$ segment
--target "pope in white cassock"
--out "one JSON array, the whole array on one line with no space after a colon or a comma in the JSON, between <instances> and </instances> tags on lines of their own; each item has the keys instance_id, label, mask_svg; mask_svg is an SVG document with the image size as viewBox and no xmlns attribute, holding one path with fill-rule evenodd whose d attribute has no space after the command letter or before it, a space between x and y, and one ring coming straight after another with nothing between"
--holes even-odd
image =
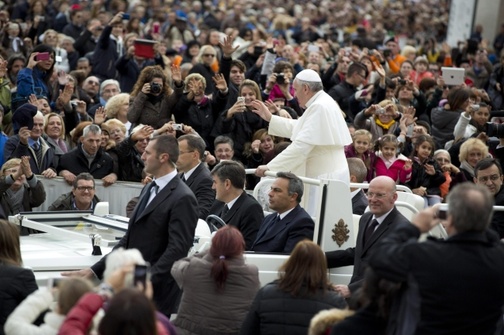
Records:
<instances>
[{"instance_id":1,"label":"pope in white cassock","mask_svg":"<svg viewBox=\"0 0 504 335\"><path fill-rule=\"evenodd\" d=\"M282 137L290 138L292 142L289 146L266 165L259 166L256 171L256 175L263 177L266 170L277 171L290 171L297 175L312 178L323 178L340 180L349 183L349 173L346 158L344 152L344 146L352 142L351 137L339 105L323 90L321 78L315 71L307 69L298 73L294 80L293 85L299 105L306 108L304 114L297 120L289 119L273 115L261 101L255 100L252 104L254 111L269 123L269 134Z\"/></svg>"}]
</instances>

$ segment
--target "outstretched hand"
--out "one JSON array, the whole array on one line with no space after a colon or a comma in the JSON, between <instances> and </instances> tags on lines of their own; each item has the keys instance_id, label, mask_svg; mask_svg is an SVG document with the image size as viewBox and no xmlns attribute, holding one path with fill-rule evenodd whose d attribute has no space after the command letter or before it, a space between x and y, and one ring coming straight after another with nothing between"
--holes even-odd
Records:
<instances>
[{"instance_id":1,"label":"outstretched hand","mask_svg":"<svg viewBox=\"0 0 504 335\"><path fill-rule=\"evenodd\" d=\"M270 112L268 108L262 101L258 100L255 100L251 102L250 106L252 111L258 115L263 119L268 122L270 121L272 117L272 113Z\"/></svg>"}]
</instances>

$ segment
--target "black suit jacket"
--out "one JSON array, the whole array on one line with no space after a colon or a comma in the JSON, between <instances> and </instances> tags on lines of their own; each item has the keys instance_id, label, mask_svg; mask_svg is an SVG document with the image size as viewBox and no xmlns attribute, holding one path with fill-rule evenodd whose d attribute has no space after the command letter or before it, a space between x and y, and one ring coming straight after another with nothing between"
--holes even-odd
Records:
<instances>
[{"instance_id":1,"label":"black suit jacket","mask_svg":"<svg viewBox=\"0 0 504 335\"><path fill-rule=\"evenodd\" d=\"M264 217L263 210L260 204L250 194L249 196L244 190L243 192L231 208L222 219L228 224L237 227L244 237L246 244L246 250L250 250L252 246ZM210 211L210 214L220 215L225 204L223 202L216 200L213 205Z\"/></svg>"},{"instance_id":2,"label":"black suit jacket","mask_svg":"<svg viewBox=\"0 0 504 335\"><path fill-rule=\"evenodd\" d=\"M213 180L210 172L208 168L201 162L185 182L193 192L196 197L198 204L198 218L205 220L209 213L213 203L215 200L215 192L212 188ZM184 174L182 172L179 177L182 178Z\"/></svg>"},{"instance_id":3,"label":"black suit jacket","mask_svg":"<svg viewBox=\"0 0 504 335\"><path fill-rule=\"evenodd\" d=\"M139 205L147 194L148 187L144 187L129 223L128 231L114 248L122 247L127 249L136 248L142 253L143 258L151 264L151 279L154 291L154 300L159 311L167 315L175 312L180 296L180 291L174 279L170 273L173 263L178 260L185 257L193 244L196 225L198 220L197 213L197 201L192 191L176 176L161 190L140 214ZM98 277L101 277L105 268L105 257L91 267Z\"/></svg>"},{"instance_id":4,"label":"black suit jacket","mask_svg":"<svg viewBox=\"0 0 504 335\"><path fill-rule=\"evenodd\" d=\"M266 231L270 224L276 217L279 213L274 213L267 216L261 226L251 250L256 251L290 253L298 242L304 239L313 239L314 225L314 221L306 211L298 204L294 209L281 220L276 223L274 227L269 228L267 232Z\"/></svg>"},{"instance_id":5,"label":"black suit jacket","mask_svg":"<svg viewBox=\"0 0 504 335\"><path fill-rule=\"evenodd\" d=\"M364 214L366 208L367 208L368 204L368 200L366 194L362 191L364 190L360 190L352 199L352 204L353 214L360 215Z\"/></svg>"},{"instance_id":6,"label":"black suit jacket","mask_svg":"<svg viewBox=\"0 0 504 335\"><path fill-rule=\"evenodd\" d=\"M359 229L355 248L349 248L345 250L339 250L328 252L326 254L328 266L330 268L352 265L354 266L353 274L349 286L350 291L353 292L361 286L365 270L370 257L375 251L381 239L385 237L392 231L395 226L402 225L409 225L410 223L395 207L378 227L364 247L363 244L364 233L373 216L372 212L367 212L362 215L359 224Z\"/></svg>"},{"instance_id":7,"label":"black suit jacket","mask_svg":"<svg viewBox=\"0 0 504 335\"><path fill-rule=\"evenodd\" d=\"M420 234L419 229L411 224L407 226L397 226L382 241L376 248L376 253L370 257L369 264L378 275L393 282L408 282L408 299L403 301L402 309L410 309L415 306L410 302L418 301L418 316L421 316L414 333L419 335L460 334L494 335L498 320L502 320L502 308L504 301L504 245L493 231L476 232L470 231L453 235L444 240L430 239L421 243L416 242ZM412 325L411 317L407 324Z\"/></svg>"}]
</instances>

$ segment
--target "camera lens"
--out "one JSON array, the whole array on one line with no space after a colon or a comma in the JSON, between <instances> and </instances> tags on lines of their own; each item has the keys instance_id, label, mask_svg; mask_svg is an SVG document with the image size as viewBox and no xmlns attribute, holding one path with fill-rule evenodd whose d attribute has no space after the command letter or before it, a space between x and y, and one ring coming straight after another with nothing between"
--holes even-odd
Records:
<instances>
[{"instance_id":1,"label":"camera lens","mask_svg":"<svg viewBox=\"0 0 504 335\"><path fill-rule=\"evenodd\" d=\"M161 92L161 85L157 83L153 83L155 82L151 83L150 87L151 93L157 94Z\"/></svg>"}]
</instances>

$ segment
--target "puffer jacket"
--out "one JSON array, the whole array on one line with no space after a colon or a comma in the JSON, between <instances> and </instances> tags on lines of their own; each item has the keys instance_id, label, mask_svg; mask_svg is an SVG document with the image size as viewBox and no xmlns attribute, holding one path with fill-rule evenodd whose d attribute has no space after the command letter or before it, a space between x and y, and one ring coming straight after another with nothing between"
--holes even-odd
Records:
<instances>
[{"instance_id":1,"label":"puffer jacket","mask_svg":"<svg viewBox=\"0 0 504 335\"><path fill-rule=\"evenodd\" d=\"M431 111L431 130L432 136L436 144L437 149L443 148L444 150L446 142L450 141L454 139L454 130L457 123L460 117L460 114L464 111L460 110L453 111L444 109L443 107L437 107Z\"/></svg>"},{"instance_id":2,"label":"puffer jacket","mask_svg":"<svg viewBox=\"0 0 504 335\"><path fill-rule=\"evenodd\" d=\"M332 291L323 292L322 289L315 295L297 297L282 291L278 287L278 282L272 282L260 289L256 296L248 314L242 326L240 335L280 335L284 334L293 335L307 335L310 322L313 316L322 310L334 308L346 308L346 303L343 297L337 293Z\"/></svg>"},{"instance_id":3,"label":"puffer jacket","mask_svg":"<svg viewBox=\"0 0 504 335\"><path fill-rule=\"evenodd\" d=\"M211 270L213 263L213 258L207 253L202 253L178 261L173 264L171 272L180 288L183 289L183 293L177 316L173 323L177 328L177 334L196 334L205 335L238 334L240 328L255 295L260 286L257 266L245 264L244 257L227 260L229 273L222 293L217 292L214 281L211 275Z\"/></svg>"}]
</instances>

